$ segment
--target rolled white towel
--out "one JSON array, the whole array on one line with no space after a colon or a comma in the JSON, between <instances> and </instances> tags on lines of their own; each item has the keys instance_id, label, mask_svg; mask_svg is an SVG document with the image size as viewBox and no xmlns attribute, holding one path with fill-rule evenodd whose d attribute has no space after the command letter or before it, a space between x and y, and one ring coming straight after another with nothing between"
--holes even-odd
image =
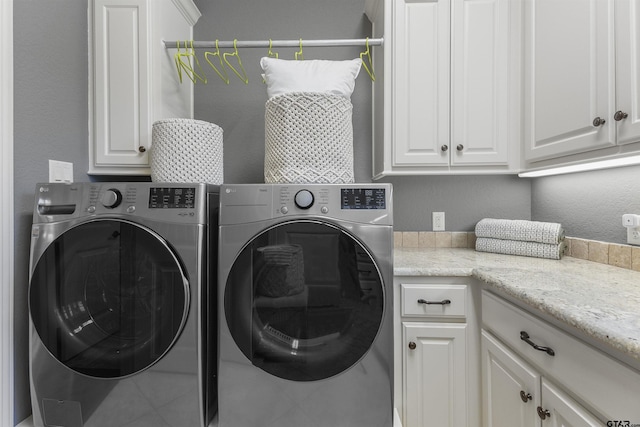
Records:
<instances>
[{"instance_id":1,"label":"rolled white towel","mask_svg":"<svg viewBox=\"0 0 640 427\"><path fill-rule=\"evenodd\" d=\"M523 220L513 220L486 218L481 220L476 224L475 233L478 238L483 238L483 237L496 239L522 241L550 244L557 244L564 240L564 231L559 223L544 222Z\"/></svg>"},{"instance_id":2,"label":"rolled white towel","mask_svg":"<svg viewBox=\"0 0 640 427\"><path fill-rule=\"evenodd\" d=\"M476 250L482 252L486 252L511 255L516 255L560 260L565 250L565 243L563 242L552 244L533 242L485 238L481 237L476 239Z\"/></svg>"}]
</instances>

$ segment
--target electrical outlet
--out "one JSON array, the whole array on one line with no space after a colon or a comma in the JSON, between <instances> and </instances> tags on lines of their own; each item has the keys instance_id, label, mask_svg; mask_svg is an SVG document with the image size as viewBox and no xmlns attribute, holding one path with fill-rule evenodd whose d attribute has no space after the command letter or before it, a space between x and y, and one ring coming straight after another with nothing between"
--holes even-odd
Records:
<instances>
[{"instance_id":1,"label":"electrical outlet","mask_svg":"<svg viewBox=\"0 0 640 427\"><path fill-rule=\"evenodd\" d=\"M636 245L640 246L640 227L635 227L637 228L627 228L627 243L632 245Z\"/></svg>"},{"instance_id":2,"label":"electrical outlet","mask_svg":"<svg viewBox=\"0 0 640 427\"><path fill-rule=\"evenodd\" d=\"M444 231L445 229L445 213L443 212L432 212L432 219L433 231Z\"/></svg>"}]
</instances>

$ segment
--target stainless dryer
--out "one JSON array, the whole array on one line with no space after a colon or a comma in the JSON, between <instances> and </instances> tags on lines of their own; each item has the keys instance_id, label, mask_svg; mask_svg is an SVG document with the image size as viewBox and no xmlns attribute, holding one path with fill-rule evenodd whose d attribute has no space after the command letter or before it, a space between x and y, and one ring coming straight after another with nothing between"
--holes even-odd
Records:
<instances>
[{"instance_id":1,"label":"stainless dryer","mask_svg":"<svg viewBox=\"0 0 640 427\"><path fill-rule=\"evenodd\" d=\"M222 186L220 199L219 266L219 427L341 427L392 427L393 350L392 325L392 187L388 184L317 185L244 184Z\"/></svg>"},{"instance_id":2,"label":"stainless dryer","mask_svg":"<svg viewBox=\"0 0 640 427\"><path fill-rule=\"evenodd\" d=\"M215 332L207 327L216 320L209 318L208 304L216 296L208 293L210 277L215 281L215 262L208 263L208 245L217 237L217 223L209 225L208 204L212 205L217 220L218 187L200 184L118 183L79 183L75 184L39 184L36 189L31 242L29 304L31 323L30 350L31 392L34 424L38 426L91 427L120 426L165 427L205 427L215 412ZM207 347L213 352L213 358L207 358Z\"/></svg>"}]
</instances>

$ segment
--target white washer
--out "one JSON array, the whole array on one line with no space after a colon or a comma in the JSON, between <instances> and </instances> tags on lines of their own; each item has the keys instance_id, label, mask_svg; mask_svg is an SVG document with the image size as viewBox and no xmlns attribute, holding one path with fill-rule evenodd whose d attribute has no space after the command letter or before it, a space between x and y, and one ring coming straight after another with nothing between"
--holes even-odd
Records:
<instances>
[{"instance_id":1,"label":"white washer","mask_svg":"<svg viewBox=\"0 0 640 427\"><path fill-rule=\"evenodd\" d=\"M341 427L391 427L393 423L392 243L392 189L390 184L323 185L319 184L245 184L220 186L219 270L219 427Z\"/></svg>"},{"instance_id":2,"label":"white washer","mask_svg":"<svg viewBox=\"0 0 640 427\"><path fill-rule=\"evenodd\" d=\"M209 224L209 203L217 221L218 187L199 184L120 183L37 184L31 241L29 304L31 321L30 352L31 392L34 424L38 426L91 427L118 426L165 427L205 427L214 414L217 403L215 393L215 331L208 328L209 323L216 327L215 313L207 311L216 293L209 293L209 278L216 278L215 262L207 263L208 244L216 245L217 223ZM207 358L207 346L212 355Z\"/></svg>"}]
</instances>

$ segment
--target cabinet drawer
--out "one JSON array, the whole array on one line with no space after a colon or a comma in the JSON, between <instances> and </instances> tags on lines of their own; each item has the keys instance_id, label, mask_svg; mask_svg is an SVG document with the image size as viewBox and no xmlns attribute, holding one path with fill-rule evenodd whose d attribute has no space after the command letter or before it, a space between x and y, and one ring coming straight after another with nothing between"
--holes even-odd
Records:
<instances>
[{"instance_id":1,"label":"cabinet drawer","mask_svg":"<svg viewBox=\"0 0 640 427\"><path fill-rule=\"evenodd\" d=\"M606 420L640 420L640 408L636 401L640 393L640 373L563 331L486 291L482 292L482 312L483 328L488 329L520 355L531 362L556 383L560 384ZM527 333L531 342L539 346L552 349L553 356L543 349L537 350L530 344L521 339L522 330Z\"/></svg>"},{"instance_id":2,"label":"cabinet drawer","mask_svg":"<svg viewBox=\"0 0 640 427\"><path fill-rule=\"evenodd\" d=\"M401 284L401 302L402 300L401 312L402 316L431 317L460 318L466 317L467 309L467 285L436 285L414 284Z\"/></svg>"}]
</instances>

